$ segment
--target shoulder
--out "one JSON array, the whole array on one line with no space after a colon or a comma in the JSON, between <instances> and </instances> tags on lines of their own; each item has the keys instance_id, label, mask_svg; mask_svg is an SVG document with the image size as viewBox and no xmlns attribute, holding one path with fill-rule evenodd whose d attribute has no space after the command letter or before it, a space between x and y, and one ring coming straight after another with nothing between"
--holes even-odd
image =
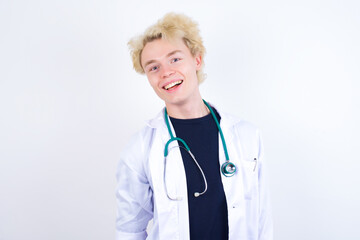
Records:
<instances>
[{"instance_id":1,"label":"shoulder","mask_svg":"<svg viewBox=\"0 0 360 240\"><path fill-rule=\"evenodd\" d=\"M144 126L141 130L132 135L130 139L122 150L121 153L121 158L138 157L142 157L140 156L146 154L146 152L152 137L154 128L153 130L150 126Z\"/></svg>"},{"instance_id":2,"label":"shoulder","mask_svg":"<svg viewBox=\"0 0 360 240\"><path fill-rule=\"evenodd\" d=\"M252 148L253 147L258 148L261 144L261 132L257 126L250 122L231 114L218 111L221 117L223 131L225 136L227 135L229 140L230 139L235 141L239 141L244 147Z\"/></svg>"},{"instance_id":3,"label":"shoulder","mask_svg":"<svg viewBox=\"0 0 360 240\"><path fill-rule=\"evenodd\" d=\"M160 127L163 123L164 122L162 114L163 111L161 111L152 119L147 121L140 131L136 132L130 139L123 149L121 153L121 158L144 158L148 154L149 150L151 147L154 135L156 129Z\"/></svg>"},{"instance_id":4,"label":"shoulder","mask_svg":"<svg viewBox=\"0 0 360 240\"><path fill-rule=\"evenodd\" d=\"M230 114L225 113L221 113L222 121L224 118L224 122L228 123L223 125L226 126L224 133L225 137L230 141L227 142L231 143L240 148L244 155L245 156L252 156L248 159L253 159L254 155L259 160L262 150L262 143L261 132L258 127L250 122Z\"/></svg>"},{"instance_id":5,"label":"shoulder","mask_svg":"<svg viewBox=\"0 0 360 240\"><path fill-rule=\"evenodd\" d=\"M259 130L257 126L252 123L237 116L224 112L218 110L222 120L227 127L235 128L236 130L243 131L251 133L255 133L259 132Z\"/></svg>"}]
</instances>

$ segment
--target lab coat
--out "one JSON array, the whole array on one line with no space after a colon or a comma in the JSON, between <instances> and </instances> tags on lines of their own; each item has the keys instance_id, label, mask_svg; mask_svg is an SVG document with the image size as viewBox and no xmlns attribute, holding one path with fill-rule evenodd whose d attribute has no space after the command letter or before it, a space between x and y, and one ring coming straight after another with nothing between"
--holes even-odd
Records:
<instances>
[{"instance_id":1,"label":"lab coat","mask_svg":"<svg viewBox=\"0 0 360 240\"><path fill-rule=\"evenodd\" d=\"M147 122L146 126L136 135L132 139L122 152L117 171L118 184L116 193L118 210L116 224L116 240L141 240L145 239L154 240L190 240L186 176L180 151L175 149L172 157L167 159L166 168L166 179L164 179L164 147L170 137L164 119L164 108L155 118ZM230 161L236 165L237 170L234 176L226 177L221 173L221 178L226 198L228 212L229 240L272 240L272 222L268 191L264 168L263 149L259 130L249 123L217 110L221 117L220 123L227 146ZM226 161L221 140L219 135L219 156L220 166ZM153 218L153 227L149 235L146 231L148 221ZM167 195L166 188L170 197L178 197L182 199L178 201L170 200ZM178 144L176 140L169 145L169 149L173 146ZM170 121L172 132L175 133Z\"/></svg>"}]
</instances>

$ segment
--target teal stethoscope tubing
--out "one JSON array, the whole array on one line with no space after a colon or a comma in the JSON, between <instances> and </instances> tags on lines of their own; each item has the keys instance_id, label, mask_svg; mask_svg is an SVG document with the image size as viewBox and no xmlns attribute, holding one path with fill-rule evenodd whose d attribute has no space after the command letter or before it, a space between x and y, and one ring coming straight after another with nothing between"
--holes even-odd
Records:
<instances>
[{"instance_id":1,"label":"teal stethoscope tubing","mask_svg":"<svg viewBox=\"0 0 360 240\"><path fill-rule=\"evenodd\" d=\"M191 156L195 162L202 174L204 179L205 185L205 190L201 193L197 193L199 192L194 193L195 197L197 197L205 193L207 189L207 182L204 174L200 166L191 152L190 149L184 140L180 138L174 137L170 127L168 116L166 108L165 108L164 112L165 120L168 131L170 135L170 139L168 141L165 146L164 154L165 160L164 179L165 181L166 163L166 157L168 156L169 150L169 144L174 141L180 141L184 146L187 151ZM214 112L208 103L204 100L203 101L204 103L207 107L212 115L213 118L218 128L220 135L226 159L226 161L221 167L221 171L224 176L229 177L233 176L236 172L236 168L234 164L230 162L226 144L224 136L222 130ZM178 198L174 199L172 198L168 195L169 198L173 200L179 200ZM165 186L166 188L166 183Z\"/></svg>"},{"instance_id":2,"label":"teal stethoscope tubing","mask_svg":"<svg viewBox=\"0 0 360 240\"><path fill-rule=\"evenodd\" d=\"M174 137L171 130L170 126L167 111L165 107L165 121L171 138L170 139L166 144L165 147L164 156L167 157L168 153L168 146L172 141L177 140L183 143L187 151L190 151L190 149L186 143L183 139ZM224 151L226 159L226 161L229 161L229 158L226 144L222 130L214 112L208 103L204 100L203 101L210 111L215 122L218 128L221 138Z\"/></svg>"}]
</instances>

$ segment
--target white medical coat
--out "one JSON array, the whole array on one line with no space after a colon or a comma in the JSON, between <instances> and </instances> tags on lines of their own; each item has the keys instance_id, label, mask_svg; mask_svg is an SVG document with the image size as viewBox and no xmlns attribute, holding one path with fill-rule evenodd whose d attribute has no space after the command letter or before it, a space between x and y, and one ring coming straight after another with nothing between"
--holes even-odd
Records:
<instances>
[{"instance_id":1,"label":"white medical coat","mask_svg":"<svg viewBox=\"0 0 360 240\"><path fill-rule=\"evenodd\" d=\"M118 210L116 224L116 234L117 240L141 240L145 239L154 240L189 240L189 221L186 176L180 151L177 149L173 157L167 159L166 172L166 182L164 178L164 147L170 137L164 119L164 109L154 119L150 120L144 128L135 136L122 152L117 171L118 184L116 193ZM237 171L234 176L230 177L221 176L227 203L229 231L229 240L272 240L272 222L267 185L264 177L263 150L259 130L249 123L219 111L221 118L220 123L227 146L230 161L236 165ZM219 156L220 166L226 161L221 140L219 138ZM146 230L148 221L153 218L153 228L148 236ZM167 196L165 188L165 182L170 196L175 197L182 197L181 201L170 200ZM174 141L169 145L169 149L178 143Z\"/></svg>"}]
</instances>

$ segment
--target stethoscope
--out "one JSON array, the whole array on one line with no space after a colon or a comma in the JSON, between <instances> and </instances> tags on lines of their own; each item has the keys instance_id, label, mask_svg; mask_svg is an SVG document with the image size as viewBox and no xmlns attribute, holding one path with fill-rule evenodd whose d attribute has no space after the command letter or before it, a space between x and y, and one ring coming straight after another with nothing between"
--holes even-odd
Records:
<instances>
[{"instance_id":1,"label":"stethoscope","mask_svg":"<svg viewBox=\"0 0 360 240\"><path fill-rule=\"evenodd\" d=\"M166 125L169 133L170 134L170 138L167 142L165 146L164 155L165 159L164 168L164 184L166 193L169 199L174 200L181 200L181 197L172 198L174 197L169 196L165 179L166 177L166 168L167 158L169 153L169 144L174 141L180 141L185 147L179 145L171 148L170 149L171 150L176 147L183 148L188 152L200 171L204 180L205 188L203 192L195 192L194 195L196 197L203 195L207 190L207 181L204 173L202 169L198 163L195 157L190 150L190 149L184 140L180 138L174 137L171 130L168 116L166 108L165 108L164 112ZM229 159L226 143L223 134L222 130L214 112L208 103L203 99L204 104L206 105L210 112L218 128L220 134L226 160L225 163L222 164L221 169L222 174L227 177L230 177L234 175L236 171L236 167Z\"/></svg>"}]
</instances>

